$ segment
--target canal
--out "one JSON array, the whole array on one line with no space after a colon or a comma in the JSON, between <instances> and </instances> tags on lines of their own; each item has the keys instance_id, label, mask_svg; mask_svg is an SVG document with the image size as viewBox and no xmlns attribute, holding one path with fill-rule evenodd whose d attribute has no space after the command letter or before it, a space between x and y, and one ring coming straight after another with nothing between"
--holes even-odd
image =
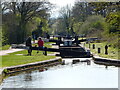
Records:
<instances>
[{"instance_id":1,"label":"canal","mask_svg":"<svg viewBox=\"0 0 120 90\"><path fill-rule=\"evenodd\" d=\"M14 76L11 76L5 79L1 85L2 88L118 88L118 67L113 66L109 66L107 67L103 65L94 64L94 63L91 59L91 64L89 65L88 66L86 62L80 62L76 64L72 64L72 60L74 59L64 59L66 64L64 65L59 65L52 67L46 68L48 69L42 72L41 72L38 70L33 71L29 72L25 72L18 74ZM79 60L85 60L83 59L79 58L81 59Z\"/></svg>"}]
</instances>

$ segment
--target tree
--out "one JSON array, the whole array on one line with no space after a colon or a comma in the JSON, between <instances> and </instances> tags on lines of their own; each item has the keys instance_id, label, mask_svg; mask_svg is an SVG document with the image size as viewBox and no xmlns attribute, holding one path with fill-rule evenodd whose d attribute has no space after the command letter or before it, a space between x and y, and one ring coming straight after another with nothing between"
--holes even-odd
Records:
<instances>
[{"instance_id":1,"label":"tree","mask_svg":"<svg viewBox=\"0 0 120 90\"><path fill-rule=\"evenodd\" d=\"M107 17L105 16L111 12L116 12L120 10L120 2L91 2L90 1L89 6L93 8L93 12L97 15L101 15L105 17Z\"/></svg>"},{"instance_id":2,"label":"tree","mask_svg":"<svg viewBox=\"0 0 120 90\"><path fill-rule=\"evenodd\" d=\"M92 15L92 8L89 6L87 2L83 2L77 1L73 7L72 10L72 15L74 18L76 23L77 22L84 22L86 19L88 15Z\"/></svg>"},{"instance_id":3,"label":"tree","mask_svg":"<svg viewBox=\"0 0 120 90\"><path fill-rule=\"evenodd\" d=\"M47 3L43 2L21 2L23 3L19 3L17 6L19 12L21 17L20 16L19 28L21 31L21 33L20 37L22 34L22 37L20 41L20 42L23 41L25 40L23 39L27 36L25 36L26 34L25 29L24 31L27 22L29 22L32 18L36 16L37 17L46 18L47 17L47 13L45 12L49 9L43 6L43 5ZM18 38L20 39L19 36Z\"/></svg>"},{"instance_id":4,"label":"tree","mask_svg":"<svg viewBox=\"0 0 120 90\"><path fill-rule=\"evenodd\" d=\"M112 12L110 13L106 16L106 22L109 23L110 26L109 33L114 32L120 32L120 12L113 12L115 13Z\"/></svg>"},{"instance_id":5,"label":"tree","mask_svg":"<svg viewBox=\"0 0 120 90\"><path fill-rule=\"evenodd\" d=\"M82 34L84 34L88 36L92 36L102 38L103 33L104 31L108 31L108 27L106 26L108 26L106 22L105 21L104 17L103 17L99 15L91 15L93 16L89 16L86 20L84 23L83 21L83 23L80 27L79 33Z\"/></svg>"},{"instance_id":6,"label":"tree","mask_svg":"<svg viewBox=\"0 0 120 90\"><path fill-rule=\"evenodd\" d=\"M68 31L67 32L67 34L71 34L71 29L72 31L71 27L73 27L71 25L72 21L71 14L72 16L71 12L71 8L67 5L66 7L61 8L60 12L60 16L63 20L62 24L63 22L65 26L64 30Z\"/></svg>"},{"instance_id":7,"label":"tree","mask_svg":"<svg viewBox=\"0 0 120 90\"><path fill-rule=\"evenodd\" d=\"M24 41L27 36L26 26L30 21L31 23L31 21L33 17L37 17L47 19L49 14L48 13L49 9L50 11L51 5L50 3L45 1L35 2L28 2L22 1L24 2L10 2L6 7L8 11L5 11L4 9L3 16L8 15L8 18L10 14L14 16L11 17L13 17L11 21L12 21L11 27L11 30L9 29L11 31L12 30L14 30L16 36L12 35L15 37L16 37L16 43L20 43L24 42ZM4 16L3 19L5 19ZM10 18L7 19L10 20ZM7 13L4 13L5 12Z\"/></svg>"},{"instance_id":8,"label":"tree","mask_svg":"<svg viewBox=\"0 0 120 90\"><path fill-rule=\"evenodd\" d=\"M68 33L67 32L65 29L66 29L66 25L64 23L63 18L58 18L56 19L51 19L49 23L50 25L50 29L49 33L54 34L64 35Z\"/></svg>"}]
</instances>

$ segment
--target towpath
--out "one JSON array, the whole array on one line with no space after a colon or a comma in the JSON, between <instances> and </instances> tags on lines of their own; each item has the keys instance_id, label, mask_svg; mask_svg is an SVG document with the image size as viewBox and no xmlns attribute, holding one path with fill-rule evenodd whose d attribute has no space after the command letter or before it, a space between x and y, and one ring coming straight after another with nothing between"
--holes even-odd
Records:
<instances>
[{"instance_id":1,"label":"towpath","mask_svg":"<svg viewBox=\"0 0 120 90\"><path fill-rule=\"evenodd\" d=\"M24 50L25 49L14 49L10 48L7 50L1 50L0 52L0 56L7 55L10 53L12 53ZM32 40L32 44L35 44L33 42ZM37 40L34 42L37 43ZM24 45L24 44L23 43L23 45Z\"/></svg>"}]
</instances>

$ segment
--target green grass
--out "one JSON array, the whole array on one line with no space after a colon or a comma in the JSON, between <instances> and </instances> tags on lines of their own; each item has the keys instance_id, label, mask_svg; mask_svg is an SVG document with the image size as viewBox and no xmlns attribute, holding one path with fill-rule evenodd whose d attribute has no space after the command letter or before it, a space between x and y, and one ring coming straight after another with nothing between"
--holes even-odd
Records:
<instances>
[{"instance_id":1,"label":"green grass","mask_svg":"<svg viewBox=\"0 0 120 90\"><path fill-rule=\"evenodd\" d=\"M32 52L32 56L26 56L27 52L26 50L22 51L21 51L9 54L9 55L2 56L2 67L12 66L24 64L35 62L46 60L48 60L54 58L56 57L54 56L44 56L42 53L42 51L37 54L36 51L34 51ZM24 54L22 55L15 55L17 54Z\"/></svg>"},{"instance_id":2,"label":"green grass","mask_svg":"<svg viewBox=\"0 0 120 90\"><path fill-rule=\"evenodd\" d=\"M108 48L108 55L105 54L105 48L106 42L102 42L104 43L90 43L90 47L91 45L90 49L92 53L97 54L101 57L114 59L118 59L118 49L117 48L109 47ZM101 48L101 53L99 55L98 51L98 48ZM92 49L92 45L95 44L95 49ZM89 46L89 44L87 44L84 46L88 48Z\"/></svg>"},{"instance_id":3,"label":"green grass","mask_svg":"<svg viewBox=\"0 0 120 90\"><path fill-rule=\"evenodd\" d=\"M45 56L43 55L43 51L39 51L39 53L36 52L38 51L33 50L32 52L32 56L27 56L27 50L22 50L24 51L14 52L16 53L11 53L8 55L2 56L2 67L6 67L11 66L20 65L30 63L41 61L46 60L48 60L57 57L55 56ZM48 45L51 43L45 43L45 46L50 47L52 46ZM52 52L47 52L50 53L54 53Z\"/></svg>"},{"instance_id":4,"label":"green grass","mask_svg":"<svg viewBox=\"0 0 120 90\"><path fill-rule=\"evenodd\" d=\"M85 39L87 38L78 38L78 40Z\"/></svg>"},{"instance_id":5,"label":"green grass","mask_svg":"<svg viewBox=\"0 0 120 90\"><path fill-rule=\"evenodd\" d=\"M0 47L0 50L6 50L10 48L10 45L7 45Z\"/></svg>"},{"instance_id":6,"label":"green grass","mask_svg":"<svg viewBox=\"0 0 120 90\"><path fill-rule=\"evenodd\" d=\"M10 47L10 45L6 45L4 46L0 46L0 50L8 50ZM51 47L49 44L52 42L47 42L43 45L46 47ZM36 45L38 44L33 44L33 46Z\"/></svg>"}]
</instances>

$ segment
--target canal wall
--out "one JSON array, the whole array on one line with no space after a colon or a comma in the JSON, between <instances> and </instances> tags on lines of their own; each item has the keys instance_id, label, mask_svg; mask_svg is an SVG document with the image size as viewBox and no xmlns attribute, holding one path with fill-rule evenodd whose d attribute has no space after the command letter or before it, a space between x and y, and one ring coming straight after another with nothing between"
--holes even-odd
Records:
<instances>
[{"instance_id":1,"label":"canal wall","mask_svg":"<svg viewBox=\"0 0 120 90\"><path fill-rule=\"evenodd\" d=\"M0 73L0 84L3 80L3 76L4 77L7 75L21 72L31 70L35 70L36 69L40 71L44 71L44 70L48 68L46 67L54 66L60 64L62 64L62 58L61 57L57 57L54 59L52 59L38 62L32 63L21 65L16 66L8 67L3 68Z\"/></svg>"},{"instance_id":2,"label":"canal wall","mask_svg":"<svg viewBox=\"0 0 120 90\"><path fill-rule=\"evenodd\" d=\"M110 66L108 65L119 66L120 68L120 60L112 59L99 57L97 56L93 56L94 63L99 64L106 65Z\"/></svg>"}]
</instances>

